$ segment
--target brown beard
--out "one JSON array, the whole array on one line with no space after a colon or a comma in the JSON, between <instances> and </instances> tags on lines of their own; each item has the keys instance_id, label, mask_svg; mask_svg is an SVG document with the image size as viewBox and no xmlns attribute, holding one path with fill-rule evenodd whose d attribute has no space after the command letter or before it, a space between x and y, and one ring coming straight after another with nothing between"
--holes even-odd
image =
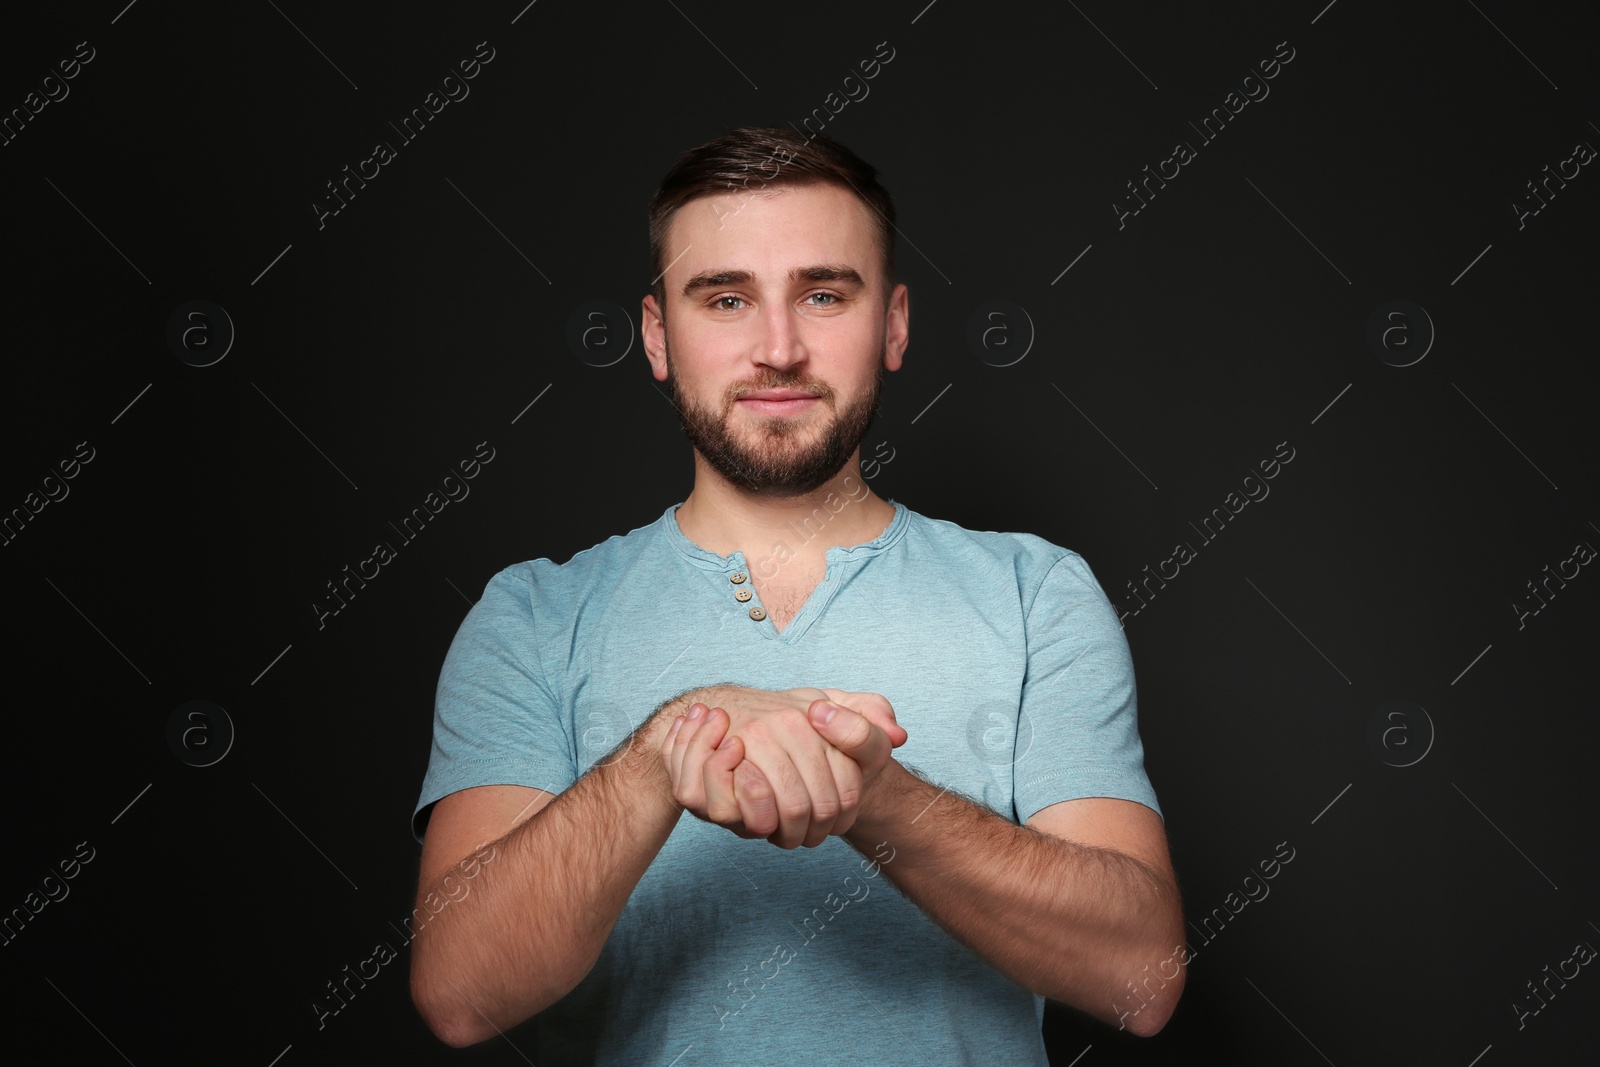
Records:
<instances>
[{"instance_id":1,"label":"brown beard","mask_svg":"<svg viewBox=\"0 0 1600 1067\"><path fill-rule=\"evenodd\" d=\"M880 354L870 390L843 412L837 412L816 443L798 450L788 446L799 434L815 432L783 421L773 420L758 430L762 438L751 448L730 433L728 426L738 396L751 390L794 389L815 393L831 408L835 406L833 392L824 384L774 370L752 382L729 387L722 400L720 413L696 405L681 391L667 355L667 383L683 429L691 444L725 480L748 493L768 498L790 498L812 493L838 474L861 443L878 413L884 365Z\"/></svg>"}]
</instances>

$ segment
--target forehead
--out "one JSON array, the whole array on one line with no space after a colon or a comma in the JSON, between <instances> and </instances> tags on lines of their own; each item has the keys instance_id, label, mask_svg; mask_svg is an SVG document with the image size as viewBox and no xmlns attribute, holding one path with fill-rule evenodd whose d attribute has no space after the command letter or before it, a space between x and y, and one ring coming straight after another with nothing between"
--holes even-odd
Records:
<instances>
[{"instance_id":1,"label":"forehead","mask_svg":"<svg viewBox=\"0 0 1600 1067\"><path fill-rule=\"evenodd\" d=\"M793 268L823 264L854 266L866 280L878 277L880 261L871 209L850 190L838 185L819 183L757 191L733 190L694 199L681 207L669 222L663 253L668 266L664 279L669 294L679 292L685 279L707 271L749 271L759 279L785 278Z\"/></svg>"}]
</instances>

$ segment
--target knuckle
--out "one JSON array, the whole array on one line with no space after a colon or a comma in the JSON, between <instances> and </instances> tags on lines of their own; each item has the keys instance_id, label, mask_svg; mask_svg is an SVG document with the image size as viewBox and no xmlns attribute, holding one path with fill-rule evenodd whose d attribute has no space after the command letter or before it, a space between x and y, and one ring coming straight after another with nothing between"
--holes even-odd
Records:
<instances>
[{"instance_id":1,"label":"knuckle","mask_svg":"<svg viewBox=\"0 0 1600 1067\"><path fill-rule=\"evenodd\" d=\"M797 801L793 800L784 800L777 805L780 816L784 821L796 821L807 818L811 813L811 804L806 800L802 799Z\"/></svg>"}]
</instances>

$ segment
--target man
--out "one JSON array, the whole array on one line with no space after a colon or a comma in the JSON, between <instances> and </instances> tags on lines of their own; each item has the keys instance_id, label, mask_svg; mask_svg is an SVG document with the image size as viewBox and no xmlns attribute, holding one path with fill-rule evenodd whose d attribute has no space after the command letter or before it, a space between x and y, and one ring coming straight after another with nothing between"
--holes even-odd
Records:
<instances>
[{"instance_id":1,"label":"man","mask_svg":"<svg viewBox=\"0 0 1600 1067\"><path fill-rule=\"evenodd\" d=\"M448 1044L478 1043L538 1014L538 1063L1046 1063L1040 1029L1046 995L1144 1035L1162 1028L1183 986L1181 910L1156 799L1143 770L1131 661L1113 610L1081 557L1031 535L971 532L875 496L859 478L859 446L875 413L882 372L900 368L910 329L906 286L892 284L893 206L871 167L829 139L781 129L736 130L683 156L665 178L650 211L657 284L643 302L643 341L655 379L668 383L695 452L693 492L654 522L555 564L540 558L498 573L461 626L440 676L431 760L413 824L423 845L411 991L426 1022Z\"/></svg>"}]
</instances>

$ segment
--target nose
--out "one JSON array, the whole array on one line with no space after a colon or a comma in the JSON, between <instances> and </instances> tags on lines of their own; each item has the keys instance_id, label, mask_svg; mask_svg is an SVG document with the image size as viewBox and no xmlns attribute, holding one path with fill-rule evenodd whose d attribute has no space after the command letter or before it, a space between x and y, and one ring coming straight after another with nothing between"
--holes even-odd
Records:
<instances>
[{"instance_id":1,"label":"nose","mask_svg":"<svg viewBox=\"0 0 1600 1067\"><path fill-rule=\"evenodd\" d=\"M801 335L801 325L798 315L785 304L780 302L763 309L760 319L761 335L758 342L757 361L780 370L786 369L802 362L807 358L807 351Z\"/></svg>"}]
</instances>

